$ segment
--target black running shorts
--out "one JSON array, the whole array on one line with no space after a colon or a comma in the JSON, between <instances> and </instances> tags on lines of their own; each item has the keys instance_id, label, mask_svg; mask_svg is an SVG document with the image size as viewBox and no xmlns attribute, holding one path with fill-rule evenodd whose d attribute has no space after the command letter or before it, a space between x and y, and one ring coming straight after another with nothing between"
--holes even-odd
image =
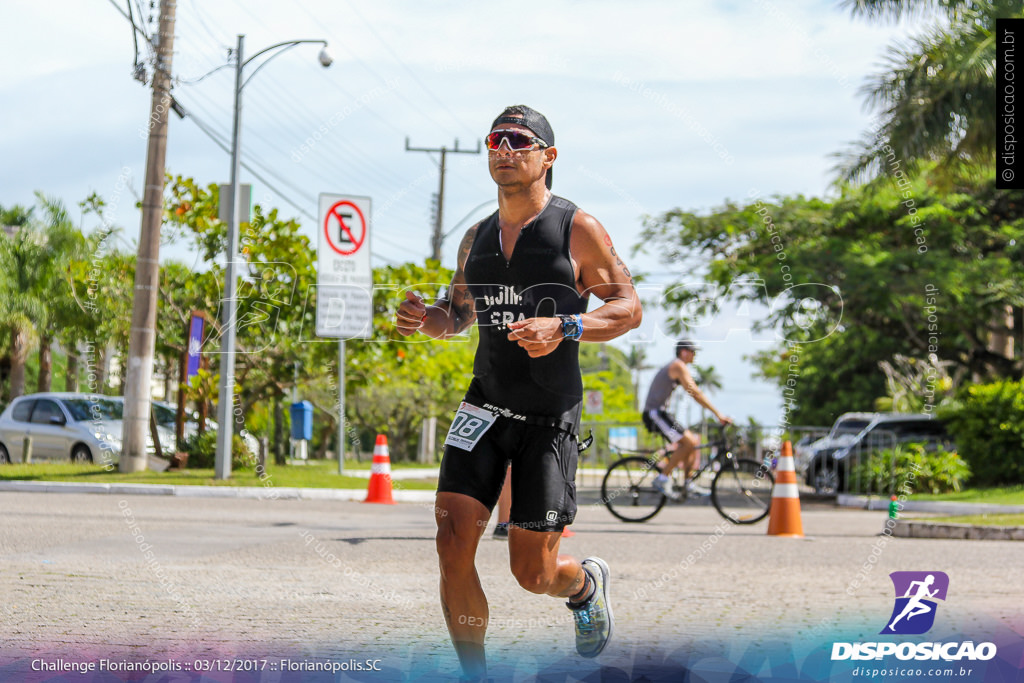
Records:
<instances>
[{"instance_id":1,"label":"black running shorts","mask_svg":"<svg viewBox=\"0 0 1024 683\"><path fill-rule=\"evenodd\" d=\"M682 439L686 431L686 428L678 424L670 413L664 410L651 410L646 412L642 415L644 426L652 433L663 436L670 443L674 443Z\"/></svg>"},{"instance_id":2,"label":"black running shorts","mask_svg":"<svg viewBox=\"0 0 1024 683\"><path fill-rule=\"evenodd\" d=\"M490 512L497 503L508 467L511 463L512 491L511 524L524 529L549 532L559 531L573 522L577 510L575 484L578 450L575 436L558 428L525 424L511 418L499 417L470 452L448 444L445 448L439 474L438 491L463 494L479 500Z\"/></svg>"}]
</instances>

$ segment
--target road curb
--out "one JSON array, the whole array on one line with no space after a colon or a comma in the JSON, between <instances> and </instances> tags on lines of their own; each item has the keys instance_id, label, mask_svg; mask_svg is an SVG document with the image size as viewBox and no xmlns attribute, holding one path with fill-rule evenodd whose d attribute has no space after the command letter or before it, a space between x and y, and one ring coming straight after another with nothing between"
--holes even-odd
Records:
<instances>
[{"instance_id":1,"label":"road curb","mask_svg":"<svg viewBox=\"0 0 1024 683\"><path fill-rule=\"evenodd\" d=\"M1024 513L1024 506L1018 505L1003 505L933 501L922 501L906 500L901 505L901 512L921 512L960 515L1012 513ZM887 498L846 494L840 494L836 499L836 504L841 507L848 507L869 510L888 510L891 500Z\"/></svg>"},{"instance_id":2,"label":"road curb","mask_svg":"<svg viewBox=\"0 0 1024 683\"><path fill-rule=\"evenodd\" d=\"M1006 527L948 523L937 523L920 520L897 520L892 530L892 536L907 538L932 538L943 539L1024 541L1024 527Z\"/></svg>"},{"instance_id":3,"label":"road curb","mask_svg":"<svg viewBox=\"0 0 1024 683\"><path fill-rule=\"evenodd\" d=\"M304 500L364 501L367 491L360 489L303 488L266 486L260 487L205 486L116 483L112 484L101 483L53 482L39 481L1 481L0 492L71 493L174 496L198 498L227 498ZM433 503L437 492L428 490L399 490L392 491L395 502L412 503Z\"/></svg>"}]
</instances>

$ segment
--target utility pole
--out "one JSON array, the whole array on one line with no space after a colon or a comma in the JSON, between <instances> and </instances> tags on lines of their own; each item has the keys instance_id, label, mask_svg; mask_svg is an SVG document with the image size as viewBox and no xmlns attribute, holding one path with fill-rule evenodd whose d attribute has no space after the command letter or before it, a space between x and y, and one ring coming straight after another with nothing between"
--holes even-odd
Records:
<instances>
[{"instance_id":1,"label":"utility pole","mask_svg":"<svg viewBox=\"0 0 1024 683\"><path fill-rule=\"evenodd\" d=\"M242 204L240 185L241 152L240 139L243 88L254 75L273 58L299 44L316 43L323 45L319 57L320 65L327 69L333 61L325 40L294 40L278 43L258 51L247 59L244 58L244 35L238 35L234 58L235 73L229 205L227 215L227 249L225 269L225 283L221 314L222 326L219 391L217 412L218 420L215 461L215 479L229 479L232 466L232 439L237 427L242 427L243 415L235 410L235 351L237 327L237 276L243 263L239 258L239 228ZM243 79L245 67L256 58L282 47L253 70L248 79Z\"/></svg>"},{"instance_id":2,"label":"utility pole","mask_svg":"<svg viewBox=\"0 0 1024 683\"><path fill-rule=\"evenodd\" d=\"M447 153L481 154L481 147L478 139L476 150L466 150L460 149L458 139L456 139L454 148L450 149L443 146L437 149L427 148L418 148L410 147L408 136L405 142L405 150L431 153L436 152L440 153L440 178L434 229L431 240L432 258L441 261L441 249L443 241L443 209Z\"/></svg>"},{"instance_id":3,"label":"utility pole","mask_svg":"<svg viewBox=\"0 0 1024 683\"><path fill-rule=\"evenodd\" d=\"M163 215L163 199L168 122L171 109L171 74L176 5L176 0L161 0L149 125L146 173L141 226L136 265L133 306L126 373L120 470L125 472L144 471L147 466L146 437L150 430L151 394L159 277L159 255L160 233Z\"/></svg>"}]
</instances>

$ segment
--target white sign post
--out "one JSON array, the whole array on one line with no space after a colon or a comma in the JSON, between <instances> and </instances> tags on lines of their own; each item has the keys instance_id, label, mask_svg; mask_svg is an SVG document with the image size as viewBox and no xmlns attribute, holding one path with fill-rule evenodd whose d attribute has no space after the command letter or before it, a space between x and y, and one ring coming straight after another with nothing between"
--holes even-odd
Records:
<instances>
[{"instance_id":1,"label":"white sign post","mask_svg":"<svg viewBox=\"0 0 1024 683\"><path fill-rule=\"evenodd\" d=\"M316 336L339 339L339 397L338 474L344 473L345 428L345 340L351 338L370 338L373 312L372 299L373 280L370 259L370 198L345 195L321 194L319 200Z\"/></svg>"}]
</instances>

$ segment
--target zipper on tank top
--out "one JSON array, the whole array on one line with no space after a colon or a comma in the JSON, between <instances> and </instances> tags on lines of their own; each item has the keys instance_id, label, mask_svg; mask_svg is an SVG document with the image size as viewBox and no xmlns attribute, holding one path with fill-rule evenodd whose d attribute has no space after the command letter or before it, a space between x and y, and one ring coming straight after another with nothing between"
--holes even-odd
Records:
<instances>
[{"instance_id":1,"label":"zipper on tank top","mask_svg":"<svg viewBox=\"0 0 1024 683\"><path fill-rule=\"evenodd\" d=\"M548 207L553 196L549 193L542 208L538 214L534 217L520 229L516 237L511 254L507 259L505 259L502 241L502 235L500 218L497 223L499 247L499 253L505 261L506 269L510 267L511 261L514 257L516 247L523 233L537 221Z\"/></svg>"}]
</instances>

